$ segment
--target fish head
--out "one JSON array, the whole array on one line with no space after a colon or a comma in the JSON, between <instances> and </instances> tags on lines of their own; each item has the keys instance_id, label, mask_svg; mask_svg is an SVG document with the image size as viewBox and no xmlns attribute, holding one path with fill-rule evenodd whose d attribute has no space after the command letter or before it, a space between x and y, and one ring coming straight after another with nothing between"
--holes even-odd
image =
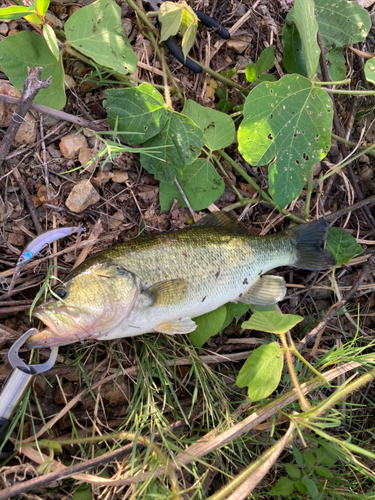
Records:
<instances>
[{"instance_id":1,"label":"fish head","mask_svg":"<svg viewBox=\"0 0 375 500\"><path fill-rule=\"evenodd\" d=\"M59 284L51 290L46 299L37 304L32 314L40 319L48 327L29 338L27 344L29 348L51 347L64 345L89 339L94 339L108 333L127 317L134 306L138 296L137 277L122 267L110 262L91 266L82 272L73 272L64 283Z\"/></svg>"}]
</instances>

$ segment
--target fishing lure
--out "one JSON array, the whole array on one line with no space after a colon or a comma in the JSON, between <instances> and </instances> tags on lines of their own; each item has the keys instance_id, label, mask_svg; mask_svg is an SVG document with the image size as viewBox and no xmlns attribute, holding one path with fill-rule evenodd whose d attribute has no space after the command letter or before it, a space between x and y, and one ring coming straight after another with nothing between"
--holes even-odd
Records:
<instances>
[{"instance_id":1,"label":"fishing lure","mask_svg":"<svg viewBox=\"0 0 375 500\"><path fill-rule=\"evenodd\" d=\"M18 259L16 267L25 265L29 261L44 248L49 244L59 239L63 238L77 232L79 236L85 229L81 227L61 227L63 228L58 228L47 231L38 236L29 243Z\"/></svg>"}]
</instances>

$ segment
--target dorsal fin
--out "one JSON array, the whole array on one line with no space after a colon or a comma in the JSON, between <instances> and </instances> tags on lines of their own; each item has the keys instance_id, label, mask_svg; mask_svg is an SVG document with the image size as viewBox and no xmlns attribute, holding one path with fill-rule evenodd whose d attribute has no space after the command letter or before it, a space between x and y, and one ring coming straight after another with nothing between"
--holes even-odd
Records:
<instances>
[{"instance_id":1,"label":"dorsal fin","mask_svg":"<svg viewBox=\"0 0 375 500\"><path fill-rule=\"evenodd\" d=\"M232 215L228 213L225 213L220 211L216 211L209 214L205 216L197 222L191 227L197 226L216 227L228 230L234 234L241 235L247 235L247 230L245 226Z\"/></svg>"}]
</instances>

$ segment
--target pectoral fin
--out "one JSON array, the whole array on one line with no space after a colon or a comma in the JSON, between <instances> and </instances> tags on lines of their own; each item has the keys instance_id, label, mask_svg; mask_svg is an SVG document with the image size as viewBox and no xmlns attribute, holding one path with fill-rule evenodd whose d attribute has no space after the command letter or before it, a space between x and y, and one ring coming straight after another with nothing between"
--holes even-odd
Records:
<instances>
[{"instance_id":1,"label":"pectoral fin","mask_svg":"<svg viewBox=\"0 0 375 500\"><path fill-rule=\"evenodd\" d=\"M252 285L246 292L239 296L237 300L246 304L263 305L270 305L275 303L282 299L286 292L286 285L285 281L282 277L265 275L259 278L257 282Z\"/></svg>"},{"instance_id":2,"label":"pectoral fin","mask_svg":"<svg viewBox=\"0 0 375 500\"><path fill-rule=\"evenodd\" d=\"M152 300L152 305L164 306L180 304L186 296L189 286L189 282L183 279L174 279L159 282L142 291L142 293L149 295Z\"/></svg>"},{"instance_id":3,"label":"pectoral fin","mask_svg":"<svg viewBox=\"0 0 375 500\"><path fill-rule=\"evenodd\" d=\"M177 334L186 334L191 332L195 330L197 326L195 322L191 319L187 317L183 317L172 321L161 323L154 329L159 332L170 335Z\"/></svg>"}]
</instances>

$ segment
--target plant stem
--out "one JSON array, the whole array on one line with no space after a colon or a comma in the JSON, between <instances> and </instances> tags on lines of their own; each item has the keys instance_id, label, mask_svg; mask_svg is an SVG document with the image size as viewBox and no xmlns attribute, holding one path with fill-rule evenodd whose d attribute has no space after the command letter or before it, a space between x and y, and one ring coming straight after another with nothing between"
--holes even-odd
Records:
<instances>
[{"instance_id":1,"label":"plant stem","mask_svg":"<svg viewBox=\"0 0 375 500\"><path fill-rule=\"evenodd\" d=\"M226 153L221 149L216 151L217 152L253 187L259 194L262 199L269 205L277 210L284 215L288 217L296 223L300 224L306 222L301 218L296 216L290 213L286 210L280 207L265 193L247 173Z\"/></svg>"},{"instance_id":2,"label":"plant stem","mask_svg":"<svg viewBox=\"0 0 375 500\"><path fill-rule=\"evenodd\" d=\"M284 349L290 377L299 397L300 405L303 411L307 412L311 410L311 407L303 393L296 374L294 368L293 361L290 349L287 343L286 337L285 333L280 333L279 336L282 343Z\"/></svg>"},{"instance_id":3,"label":"plant stem","mask_svg":"<svg viewBox=\"0 0 375 500\"><path fill-rule=\"evenodd\" d=\"M249 204L258 203L259 201L258 199L242 198L242 200L238 202L232 204L224 208L223 209L224 212L227 212L236 208L242 207L247 205Z\"/></svg>"},{"instance_id":4,"label":"plant stem","mask_svg":"<svg viewBox=\"0 0 375 500\"><path fill-rule=\"evenodd\" d=\"M313 170L311 167L311 171L308 177L305 204L305 209L303 213L306 220L309 218L310 206L312 193L314 188L313 177Z\"/></svg>"},{"instance_id":5,"label":"plant stem","mask_svg":"<svg viewBox=\"0 0 375 500\"><path fill-rule=\"evenodd\" d=\"M149 28L152 33L156 34L156 30L154 26L149 19L144 11L140 8L138 6L133 0L126 0L127 4L136 12L138 16L141 20L143 24Z\"/></svg>"},{"instance_id":6,"label":"plant stem","mask_svg":"<svg viewBox=\"0 0 375 500\"><path fill-rule=\"evenodd\" d=\"M344 90L335 90L327 88L322 88L322 90L324 90L328 93L335 94L339 94L356 95L371 96L375 96L375 91L364 91Z\"/></svg>"},{"instance_id":7,"label":"plant stem","mask_svg":"<svg viewBox=\"0 0 375 500\"><path fill-rule=\"evenodd\" d=\"M334 139L350 147L354 147L353 148L357 146L357 143L347 140L339 136L332 133L331 136ZM367 154L374 156L375 156L375 151L368 151ZM359 149L358 150L362 151L366 149L366 147L365 146L361 146L357 148Z\"/></svg>"},{"instance_id":8,"label":"plant stem","mask_svg":"<svg viewBox=\"0 0 375 500\"><path fill-rule=\"evenodd\" d=\"M248 94L249 90L244 87L221 75L210 68L206 66L205 67L202 63L191 58L191 59L202 67L202 70L214 77L215 79L228 86L234 88L239 91L243 93Z\"/></svg>"},{"instance_id":9,"label":"plant stem","mask_svg":"<svg viewBox=\"0 0 375 500\"><path fill-rule=\"evenodd\" d=\"M328 82L314 81L313 84L314 86L333 85L346 85L350 83L351 81L351 79L344 79L346 80L332 82Z\"/></svg>"},{"instance_id":10,"label":"plant stem","mask_svg":"<svg viewBox=\"0 0 375 500\"><path fill-rule=\"evenodd\" d=\"M313 183L313 188L317 187L319 184L331 176L344 168L355 160L360 158L362 155L374 150L375 148L375 144L372 144L372 145L367 148L366 148L356 155L351 157L350 158L333 169Z\"/></svg>"},{"instance_id":11,"label":"plant stem","mask_svg":"<svg viewBox=\"0 0 375 500\"><path fill-rule=\"evenodd\" d=\"M168 82L167 69L167 65L165 59L165 52L163 48L162 48L160 52L161 54L161 58L163 74L163 80L165 88L165 100L167 107L169 107L173 111L173 107L169 90Z\"/></svg>"}]
</instances>

